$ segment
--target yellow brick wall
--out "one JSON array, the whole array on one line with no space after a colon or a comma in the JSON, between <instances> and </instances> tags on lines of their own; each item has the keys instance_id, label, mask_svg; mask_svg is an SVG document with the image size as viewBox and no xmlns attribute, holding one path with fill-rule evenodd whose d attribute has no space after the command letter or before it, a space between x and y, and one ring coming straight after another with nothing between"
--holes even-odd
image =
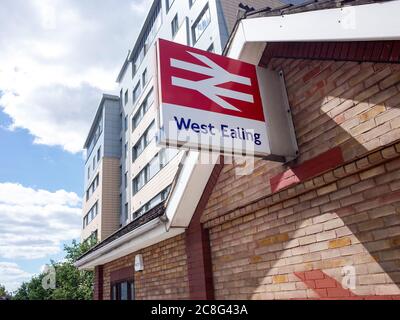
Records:
<instances>
[{"instance_id":1,"label":"yellow brick wall","mask_svg":"<svg viewBox=\"0 0 400 320\"><path fill-rule=\"evenodd\" d=\"M304 60L298 59L272 59L271 66L277 70L283 69L300 153L298 160L299 164L335 147L341 147L346 162L375 149L388 144L400 138L400 64L384 64ZM255 160L253 174L240 176L236 174L236 164L225 165L214 190L202 219L203 222L263 196L271 195L270 177L286 170L281 164L262 160Z\"/></svg>"},{"instance_id":2,"label":"yellow brick wall","mask_svg":"<svg viewBox=\"0 0 400 320\"><path fill-rule=\"evenodd\" d=\"M110 299L110 276L111 272L128 267L134 268L134 256L139 253L143 255L144 270L140 272L135 272L134 280L136 299L140 300L151 299L188 299L189 293L187 274L187 260L186 256L184 235L179 235L134 253L133 253L104 265L103 278L104 276L103 290L104 300Z\"/></svg>"},{"instance_id":3,"label":"yellow brick wall","mask_svg":"<svg viewBox=\"0 0 400 320\"><path fill-rule=\"evenodd\" d=\"M284 71L300 152L297 165L335 147L340 147L345 162L339 167L275 193L271 193L270 178L288 169L287 166L262 160L256 160L252 174L241 176L236 174L236 164L226 164L222 170L202 217L202 221L210 233L215 293L216 299L280 299L337 297L341 295L368 297L379 295L399 297L400 292L400 143L400 69L400 65L366 63L280 59L272 59L271 67ZM343 269L347 266L354 266L356 273L356 287L350 291L340 288ZM299 278L306 274L317 279L306 280Z\"/></svg>"}]
</instances>

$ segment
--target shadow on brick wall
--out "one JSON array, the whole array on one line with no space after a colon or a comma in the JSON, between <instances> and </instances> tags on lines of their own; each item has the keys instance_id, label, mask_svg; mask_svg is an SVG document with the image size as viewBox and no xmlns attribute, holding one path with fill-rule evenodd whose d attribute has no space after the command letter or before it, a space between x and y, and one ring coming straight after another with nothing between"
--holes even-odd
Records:
<instances>
[{"instance_id":1,"label":"shadow on brick wall","mask_svg":"<svg viewBox=\"0 0 400 320\"><path fill-rule=\"evenodd\" d=\"M291 165L299 166L336 147L341 151L342 170L324 170L318 178L296 176L292 190L302 195L282 201L271 195L271 180L291 168L260 160L256 162L254 174L235 178L234 165L224 166L201 220L205 222L242 210L249 202L253 203L253 213L249 219L242 217L225 223L210 231L216 298L266 299L293 298L348 298L384 296L388 298L400 297L400 156L394 145L384 151L376 151L400 139L400 66L396 64L299 60L293 59L272 59L268 67L284 71L288 95L292 111L300 153L297 163ZM340 287L345 266L355 266L356 286L353 291ZM267 196L272 199L267 208L262 207ZM289 182L284 188L292 187Z\"/></svg>"}]
</instances>

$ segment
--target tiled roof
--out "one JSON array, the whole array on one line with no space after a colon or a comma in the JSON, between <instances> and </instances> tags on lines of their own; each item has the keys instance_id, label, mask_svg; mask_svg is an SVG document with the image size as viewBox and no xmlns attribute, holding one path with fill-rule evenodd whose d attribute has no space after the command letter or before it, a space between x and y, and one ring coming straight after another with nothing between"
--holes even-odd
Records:
<instances>
[{"instance_id":1,"label":"tiled roof","mask_svg":"<svg viewBox=\"0 0 400 320\"><path fill-rule=\"evenodd\" d=\"M128 233L136 229L140 226L154 219L163 215L165 211L165 201L155 207L151 209L143 215L121 228L98 244L79 257L78 261L79 260L88 255L110 243Z\"/></svg>"},{"instance_id":2,"label":"tiled roof","mask_svg":"<svg viewBox=\"0 0 400 320\"><path fill-rule=\"evenodd\" d=\"M320 10L327 9L338 8L346 6L351 6L367 4L385 2L392 1L394 0L311 0L296 4L286 4L280 7L274 8L272 9L268 7L258 10L245 13L243 18L273 16L293 14L303 12Z\"/></svg>"}]
</instances>

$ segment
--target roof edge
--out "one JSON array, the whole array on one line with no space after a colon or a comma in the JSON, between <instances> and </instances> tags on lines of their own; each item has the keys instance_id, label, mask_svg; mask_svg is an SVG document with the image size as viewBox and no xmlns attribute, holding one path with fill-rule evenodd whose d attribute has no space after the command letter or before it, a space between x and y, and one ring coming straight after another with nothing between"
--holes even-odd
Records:
<instances>
[{"instance_id":1,"label":"roof edge","mask_svg":"<svg viewBox=\"0 0 400 320\"><path fill-rule=\"evenodd\" d=\"M254 19L265 18L273 19L279 17L286 17L285 21L287 22L288 18L303 14L312 13L318 14L321 12L327 12L328 10L341 9L351 7L359 11L366 11L358 8L365 8L369 6L371 9L371 15L376 15L372 9L381 9L381 6L389 5L398 2L394 0L347 0L311 0L295 5L287 5L272 9L268 7L244 14L244 16L237 20L232 32L223 50L223 54L228 56L232 48L233 43L237 37L246 37L243 25L246 24ZM284 30L281 25L277 32L271 31L276 33L274 37L271 36L272 41L276 41ZM243 39L247 42L251 42L251 40ZM316 39L310 39L307 41L312 41ZM345 41L349 39L341 39ZM288 40L282 40L283 41L290 41ZM363 13L365 16L365 12L361 12Z\"/></svg>"},{"instance_id":2,"label":"roof edge","mask_svg":"<svg viewBox=\"0 0 400 320\"><path fill-rule=\"evenodd\" d=\"M92 120L90 129L87 135L85 142L83 146L83 149L87 149L90 138L93 132L95 127L95 123L96 123L100 116L101 111L106 100L119 101L120 97L119 97L115 95L103 93L102 96L102 97L93 120Z\"/></svg>"},{"instance_id":3,"label":"roof edge","mask_svg":"<svg viewBox=\"0 0 400 320\"><path fill-rule=\"evenodd\" d=\"M132 57L138 48L138 43L141 41L139 41L143 36L145 32L145 27L151 19L152 12L156 9L160 2L162 6L162 1L160 0L154 0L149 10L146 15L146 17L140 29L140 31L138 35L134 44L133 49L128 51L128 54L120 71L117 77L116 82L121 82L122 78L126 71L128 64L132 61Z\"/></svg>"}]
</instances>

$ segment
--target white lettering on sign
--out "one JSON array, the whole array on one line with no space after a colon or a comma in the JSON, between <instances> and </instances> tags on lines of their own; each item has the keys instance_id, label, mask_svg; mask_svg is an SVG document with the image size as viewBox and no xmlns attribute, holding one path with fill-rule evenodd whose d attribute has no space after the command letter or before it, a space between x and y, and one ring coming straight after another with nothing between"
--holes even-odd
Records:
<instances>
[{"instance_id":1,"label":"white lettering on sign","mask_svg":"<svg viewBox=\"0 0 400 320\"><path fill-rule=\"evenodd\" d=\"M196 90L217 104L226 109L242 112L237 108L222 98L221 97L231 98L246 102L253 103L254 99L253 95L224 88L219 87L217 86L229 82L239 83L244 85L251 86L251 78L246 77L230 73L224 69L207 57L203 55L187 51L191 55L209 67L206 67L199 65L175 59L170 59L171 66L177 68L190 71L211 77L203 80L196 81L174 77L171 78L173 85L189 89Z\"/></svg>"}]
</instances>

